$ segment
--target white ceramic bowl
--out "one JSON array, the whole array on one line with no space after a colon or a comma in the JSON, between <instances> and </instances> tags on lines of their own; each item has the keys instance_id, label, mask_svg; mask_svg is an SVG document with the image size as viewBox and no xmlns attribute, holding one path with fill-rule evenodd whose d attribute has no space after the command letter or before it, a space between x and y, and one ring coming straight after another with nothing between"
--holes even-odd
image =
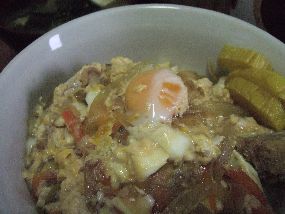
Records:
<instances>
[{"instance_id":1,"label":"white ceramic bowl","mask_svg":"<svg viewBox=\"0 0 285 214\"><path fill-rule=\"evenodd\" d=\"M254 49L262 52L271 60L275 68L285 74L285 45L265 32L253 26L234 18L214 12L195 8L172 5L137 5L111 9L85 16L58 27L37 40L19 54L4 70L0 76L0 95L1 99L0 114L0 213L31 213L34 208L25 184L21 176L28 114L37 96L50 94L55 86L69 77L84 64L94 61L107 62L113 57L120 55L127 56L135 60L142 60L159 61L167 59L176 64L189 67L200 72L205 72L208 59L215 59L220 48L226 43Z\"/></svg>"}]
</instances>

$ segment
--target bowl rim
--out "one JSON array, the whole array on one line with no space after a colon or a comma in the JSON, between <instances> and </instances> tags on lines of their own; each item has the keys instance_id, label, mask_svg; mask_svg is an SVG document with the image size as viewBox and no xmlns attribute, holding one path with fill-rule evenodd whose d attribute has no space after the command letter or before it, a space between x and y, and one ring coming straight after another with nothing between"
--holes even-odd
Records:
<instances>
[{"instance_id":1,"label":"bowl rim","mask_svg":"<svg viewBox=\"0 0 285 214\"><path fill-rule=\"evenodd\" d=\"M0 74L0 83L4 80L6 76L11 74L14 71L8 71L12 69L10 69L21 56L29 53L33 48L33 47L38 45L43 39L48 37L56 32L60 31L61 29L69 27L69 26L78 24L93 17L94 18L111 14L116 13L120 13L127 10L142 10L157 9L166 10L164 9L190 11L195 13L199 13L203 15L215 17L225 19L239 25L244 28L247 28L256 33L262 35L268 39L272 41L277 46L283 46L285 49L285 44L267 32L261 29L256 26L237 18L223 13L211 10L190 6L174 4L137 4L135 5L128 5L111 8L106 9L88 14L72 20L58 26L42 35L26 47L13 58L5 67Z\"/></svg>"}]
</instances>

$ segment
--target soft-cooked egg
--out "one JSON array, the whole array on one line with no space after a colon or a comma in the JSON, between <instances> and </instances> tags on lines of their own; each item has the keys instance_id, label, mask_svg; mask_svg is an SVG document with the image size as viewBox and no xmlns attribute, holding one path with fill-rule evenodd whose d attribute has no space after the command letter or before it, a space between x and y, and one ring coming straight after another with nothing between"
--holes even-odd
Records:
<instances>
[{"instance_id":1,"label":"soft-cooked egg","mask_svg":"<svg viewBox=\"0 0 285 214\"><path fill-rule=\"evenodd\" d=\"M184 114L188 107L188 91L181 78L169 69L161 69L159 70L155 70L149 71L139 74L132 79L127 88L126 93L126 104L129 111L133 113L138 114L140 118L145 117L149 120L157 122L170 122L173 116Z\"/></svg>"},{"instance_id":2,"label":"soft-cooked egg","mask_svg":"<svg viewBox=\"0 0 285 214\"><path fill-rule=\"evenodd\" d=\"M201 134L193 134L189 133L187 134L166 124L162 123L145 123L128 128L128 130L132 139L136 139L136 143L140 144L146 139L152 142L157 147L159 147L164 150L167 154L169 160L175 161L179 161L183 160L190 161L197 160L204 163L207 163L214 158L216 158L220 153L219 144L224 138L220 136L211 137Z\"/></svg>"},{"instance_id":3,"label":"soft-cooked egg","mask_svg":"<svg viewBox=\"0 0 285 214\"><path fill-rule=\"evenodd\" d=\"M132 160L137 180L143 180L155 172L165 164L166 164L167 160L170 156L158 145L157 145L152 141L148 139L143 139L139 142L138 142L134 139L132 139L130 144L127 148L128 153L129 153Z\"/></svg>"},{"instance_id":4,"label":"soft-cooked egg","mask_svg":"<svg viewBox=\"0 0 285 214\"><path fill-rule=\"evenodd\" d=\"M168 154L168 158L172 160L181 160L185 152L190 148L192 144L191 140L187 138L187 136L178 130L172 128L166 124L159 123L157 124L151 123L153 124L144 124L129 128L129 132L132 137L136 139L137 143L141 143L146 139L162 149Z\"/></svg>"}]
</instances>

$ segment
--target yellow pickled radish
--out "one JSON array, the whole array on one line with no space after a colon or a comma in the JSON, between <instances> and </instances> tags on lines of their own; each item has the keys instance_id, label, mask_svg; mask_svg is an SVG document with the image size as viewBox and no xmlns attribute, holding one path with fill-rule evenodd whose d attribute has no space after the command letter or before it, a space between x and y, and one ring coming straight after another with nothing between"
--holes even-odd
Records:
<instances>
[{"instance_id":1,"label":"yellow pickled radish","mask_svg":"<svg viewBox=\"0 0 285 214\"><path fill-rule=\"evenodd\" d=\"M252 82L240 77L230 78L226 83L226 86L229 90L232 97L234 101L246 109L253 114L256 120L262 123L267 126L276 130L281 130L285 128L285 112L283 107L279 99L273 96L265 90L260 87Z\"/></svg>"},{"instance_id":2,"label":"yellow pickled radish","mask_svg":"<svg viewBox=\"0 0 285 214\"><path fill-rule=\"evenodd\" d=\"M227 81L228 81L233 78L238 77L245 79L254 83L265 90L269 92L274 96L280 99L284 104L285 100L285 76L282 75L274 71L265 69L257 69L252 68L248 69L242 69L236 70L230 73L227 79Z\"/></svg>"},{"instance_id":3,"label":"yellow pickled radish","mask_svg":"<svg viewBox=\"0 0 285 214\"><path fill-rule=\"evenodd\" d=\"M249 49L241 48L228 45L225 45L221 51L218 58L218 64L221 70L230 72L236 69L252 68L261 69L267 69L271 70L272 68L270 63L266 58L265 56L261 55L261 54Z\"/></svg>"}]
</instances>

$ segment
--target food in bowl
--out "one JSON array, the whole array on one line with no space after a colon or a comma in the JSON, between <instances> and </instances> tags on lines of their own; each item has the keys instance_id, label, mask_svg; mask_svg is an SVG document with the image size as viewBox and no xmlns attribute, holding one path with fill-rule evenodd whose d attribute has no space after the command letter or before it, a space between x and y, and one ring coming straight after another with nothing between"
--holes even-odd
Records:
<instances>
[{"instance_id":1,"label":"food in bowl","mask_svg":"<svg viewBox=\"0 0 285 214\"><path fill-rule=\"evenodd\" d=\"M258 83L234 72L247 69L258 70L271 69L261 55L249 50L226 46L221 52L217 64L230 75L219 77L219 73L211 69L211 76L217 78L215 83L208 78L166 63L156 65L143 62L134 62L130 59L122 57L113 58L109 64L94 63L85 66L66 82L56 87L51 105L47 105L41 97L30 120L25 166L23 175L40 212L48 213L243 213L273 212L264 193L258 174L265 178L284 174L283 165L279 165L280 170L270 171L270 155L266 167L260 163L257 157L264 158L262 151L254 157L253 148L261 150L270 145L272 137L280 144L280 138L284 137L284 133L273 131L284 129L284 117L274 122L275 115L267 111L268 106L258 106L262 97L257 101L253 98L257 91L263 96L267 95ZM248 89L254 94L248 98L246 93L238 88L240 79L245 80L259 90ZM281 89L276 94L269 92L274 98L274 105L280 102L282 107L276 114L285 116L284 105L280 99ZM271 154L280 157L280 152L273 149ZM271 86L270 81L266 87Z\"/></svg>"}]
</instances>

